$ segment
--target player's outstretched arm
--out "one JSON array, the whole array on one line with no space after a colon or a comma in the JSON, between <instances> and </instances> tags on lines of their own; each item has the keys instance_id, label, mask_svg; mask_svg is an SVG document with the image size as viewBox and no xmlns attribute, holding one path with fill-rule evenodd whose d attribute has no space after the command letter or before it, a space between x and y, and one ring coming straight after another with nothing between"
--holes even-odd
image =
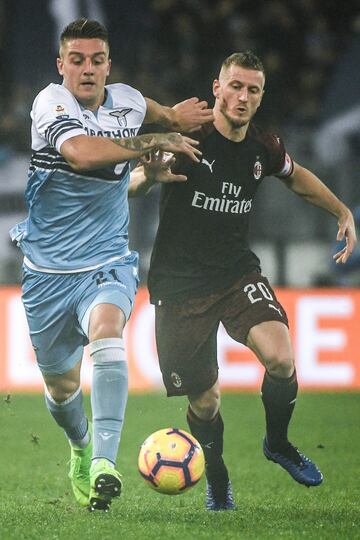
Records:
<instances>
[{"instance_id":1,"label":"player's outstretched arm","mask_svg":"<svg viewBox=\"0 0 360 540\"><path fill-rule=\"evenodd\" d=\"M180 174L174 174L171 169L171 167L175 162L175 158L172 154L159 151L152 151L141 159L141 164L131 172L128 190L128 197L135 197L145 195L148 193L154 184L160 183L183 182L187 180L187 176Z\"/></svg>"},{"instance_id":2,"label":"player's outstretched arm","mask_svg":"<svg viewBox=\"0 0 360 540\"><path fill-rule=\"evenodd\" d=\"M166 128L166 129L189 133L200 129L202 125L213 122L214 118L212 109L209 109L206 101L201 101L196 97L192 97L177 104L172 108L164 106L149 98L145 98L147 106L147 111L145 116L144 123L153 123L158 124Z\"/></svg>"},{"instance_id":3,"label":"player's outstretched arm","mask_svg":"<svg viewBox=\"0 0 360 540\"><path fill-rule=\"evenodd\" d=\"M167 152L186 154L193 161L198 162L201 153L196 147L199 142L188 137L183 136L178 133L157 133L155 134L147 134L129 138L109 139L101 137L96 137L81 135L76 136L65 141L61 146L60 152L74 170L88 170L97 169L125 161L142 157L150 151L155 150L161 150Z\"/></svg>"},{"instance_id":4,"label":"player's outstretched arm","mask_svg":"<svg viewBox=\"0 0 360 540\"><path fill-rule=\"evenodd\" d=\"M337 240L340 241L345 238L345 247L333 256L336 263L346 263L353 250L357 240L353 215L349 208L337 198L335 194L312 172L296 163L294 163L294 170L291 176L283 180L286 186L294 192L309 202L319 207L324 209L333 215L338 219L338 227Z\"/></svg>"}]
</instances>

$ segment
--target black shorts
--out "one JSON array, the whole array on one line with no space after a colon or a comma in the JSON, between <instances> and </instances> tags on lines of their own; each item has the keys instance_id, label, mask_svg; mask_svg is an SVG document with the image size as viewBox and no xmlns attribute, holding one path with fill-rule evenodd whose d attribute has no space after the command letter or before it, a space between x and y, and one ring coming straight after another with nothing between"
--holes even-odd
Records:
<instances>
[{"instance_id":1,"label":"black shorts","mask_svg":"<svg viewBox=\"0 0 360 540\"><path fill-rule=\"evenodd\" d=\"M217 333L220 321L222 323L230 337L245 345L248 333L253 326L268 321L280 321L288 326L288 320L284 309L278 301L267 279L256 271L244 276L228 289L219 291L200 298L192 298L180 303L171 303L155 307L156 342L161 372L168 396L198 394L212 387L218 377L217 348Z\"/></svg>"}]
</instances>

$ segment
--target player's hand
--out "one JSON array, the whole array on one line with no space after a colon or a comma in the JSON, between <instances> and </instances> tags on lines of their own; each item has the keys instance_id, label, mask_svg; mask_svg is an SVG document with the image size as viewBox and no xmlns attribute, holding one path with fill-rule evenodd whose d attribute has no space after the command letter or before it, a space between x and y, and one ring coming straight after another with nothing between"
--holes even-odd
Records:
<instances>
[{"instance_id":1,"label":"player's hand","mask_svg":"<svg viewBox=\"0 0 360 540\"><path fill-rule=\"evenodd\" d=\"M170 167L175 163L176 159L172 153L160 151L153 151L140 159L141 162L144 168L144 173L147 179L152 181L161 183L182 182L186 181L187 179L186 175L177 174L173 174Z\"/></svg>"},{"instance_id":2,"label":"player's hand","mask_svg":"<svg viewBox=\"0 0 360 540\"><path fill-rule=\"evenodd\" d=\"M339 218L338 223L338 228L337 241L341 241L345 238L345 246L338 252L333 256L334 261L335 259L336 264L340 263L345 264L354 249L357 240L355 226L353 216L349 209L343 216Z\"/></svg>"},{"instance_id":3,"label":"player's hand","mask_svg":"<svg viewBox=\"0 0 360 540\"><path fill-rule=\"evenodd\" d=\"M208 103L205 101L200 101L197 97L193 97L176 104L173 108L175 115L175 124L180 132L185 132L189 133L201 129L201 126L214 121L213 110L208 108Z\"/></svg>"},{"instance_id":4,"label":"player's hand","mask_svg":"<svg viewBox=\"0 0 360 540\"><path fill-rule=\"evenodd\" d=\"M177 133L164 133L157 135L158 142L157 147L160 151L175 153L181 153L186 155L192 160L196 162L200 162L199 157L203 154L195 147L200 143L195 140Z\"/></svg>"}]
</instances>

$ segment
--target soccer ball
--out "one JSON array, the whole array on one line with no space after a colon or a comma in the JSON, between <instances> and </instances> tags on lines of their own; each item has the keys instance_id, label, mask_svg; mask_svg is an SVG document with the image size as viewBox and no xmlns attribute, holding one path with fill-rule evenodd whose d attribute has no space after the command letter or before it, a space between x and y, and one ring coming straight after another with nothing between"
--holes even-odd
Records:
<instances>
[{"instance_id":1,"label":"soccer ball","mask_svg":"<svg viewBox=\"0 0 360 540\"><path fill-rule=\"evenodd\" d=\"M160 493L171 495L175 495L183 493L195 485L200 479L204 471L205 463L203 451L198 441L191 435L185 431L180 429L170 427L155 432L146 439L141 446L138 459L138 470L148 486Z\"/></svg>"}]
</instances>

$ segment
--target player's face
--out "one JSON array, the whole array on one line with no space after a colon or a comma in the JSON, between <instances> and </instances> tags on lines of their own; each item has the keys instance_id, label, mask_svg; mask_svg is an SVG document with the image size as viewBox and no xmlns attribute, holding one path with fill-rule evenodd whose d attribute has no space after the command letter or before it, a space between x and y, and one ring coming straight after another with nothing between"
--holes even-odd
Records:
<instances>
[{"instance_id":1,"label":"player's face","mask_svg":"<svg viewBox=\"0 0 360 540\"><path fill-rule=\"evenodd\" d=\"M65 42L60 51L61 57L57 59L57 65L59 73L63 76L64 85L76 98L83 106L91 110L96 110L102 103L104 99L104 87L106 79L109 74L111 63L107 44L103 40L95 38L96 39L72 39Z\"/></svg>"},{"instance_id":2,"label":"player's face","mask_svg":"<svg viewBox=\"0 0 360 540\"><path fill-rule=\"evenodd\" d=\"M240 66L232 65L227 69L222 71L218 80L214 80L213 91L216 98L215 107L223 116L232 128L237 128L247 125L256 112L261 102L264 90L265 78L263 72L251 69L247 69Z\"/></svg>"}]
</instances>

